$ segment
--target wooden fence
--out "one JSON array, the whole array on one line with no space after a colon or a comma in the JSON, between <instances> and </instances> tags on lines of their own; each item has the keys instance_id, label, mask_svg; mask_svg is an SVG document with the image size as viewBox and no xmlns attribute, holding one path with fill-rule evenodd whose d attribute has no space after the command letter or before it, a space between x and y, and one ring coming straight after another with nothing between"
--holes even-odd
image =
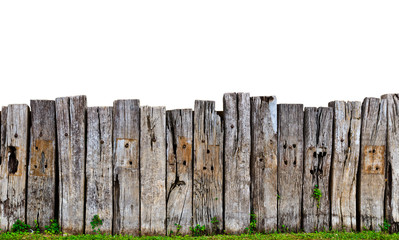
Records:
<instances>
[{"instance_id":1,"label":"wooden fence","mask_svg":"<svg viewBox=\"0 0 399 240\"><path fill-rule=\"evenodd\" d=\"M139 100L117 100L112 107L87 107L86 96L62 97L55 100L32 100L30 105L14 104L1 108L0 207L0 227L3 231L10 230L14 222L19 219L31 225L37 220L41 229L50 224L50 219L57 219L64 233L92 233L90 222L96 213L103 219L102 232L111 234L162 235L173 233L190 234L191 226L204 225L208 233L219 233L239 234L245 232L252 219L256 219L258 232L279 230L314 232L331 229L340 230L380 230L379 226L388 221L393 232L399 231L399 94L388 94L378 98L365 98L363 104L356 102L333 101L326 107L314 108L296 104L278 104L275 97L252 97L247 93L228 93L223 96L223 112L216 112L214 101L195 101L194 111L187 109L166 111L165 107L140 106Z\"/></svg>"}]
</instances>

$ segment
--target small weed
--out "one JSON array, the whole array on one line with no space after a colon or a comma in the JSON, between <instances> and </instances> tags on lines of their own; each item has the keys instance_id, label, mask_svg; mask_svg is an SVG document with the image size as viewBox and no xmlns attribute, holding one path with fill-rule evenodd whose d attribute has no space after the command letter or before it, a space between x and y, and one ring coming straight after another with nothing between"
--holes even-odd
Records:
<instances>
[{"instance_id":1,"label":"small weed","mask_svg":"<svg viewBox=\"0 0 399 240\"><path fill-rule=\"evenodd\" d=\"M18 219L13 225L11 231L11 232L20 233L28 232L31 228L31 226L25 223Z\"/></svg>"},{"instance_id":2,"label":"small weed","mask_svg":"<svg viewBox=\"0 0 399 240\"><path fill-rule=\"evenodd\" d=\"M257 224L256 216L257 218L256 214L252 213L250 215L250 222L249 227L248 227L244 229L249 233L247 234L254 234L256 230L256 222Z\"/></svg>"},{"instance_id":3,"label":"small weed","mask_svg":"<svg viewBox=\"0 0 399 240\"><path fill-rule=\"evenodd\" d=\"M98 215L94 215L90 223L93 231L95 233L101 233L100 227L101 225L102 227L103 221Z\"/></svg>"},{"instance_id":4,"label":"small weed","mask_svg":"<svg viewBox=\"0 0 399 240\"><path fill-rule=\"evenodd\" d=\"M174 234L174 236L179 236L179 233L182 227L180 224L175 223L174 225L176 226L176 231L175 235L173 231L174 230L170 230L169 235L172 236Z\"/></svg>"},{"instance_id":5,"label":"small weed","mask_svg":"<svg viewBox=\"0 0 399 240\"><path fill-rule=\"evenodd\" d=\"M34 231L36 234L40 234L40 230L39 225L37 220L34 220L35 225L34 230Z\"/></svg>"},{"instance_id":6,"label":"small weed","mask_svg":"<svg viewBox=\"0 0 399 240\"><path fill-rule=\"evenodd\" d=\"M383 225L379 225L381 224L377 225L380 227L382 233L383 232L389 232L389 229L391 225L387 220L388 219L385 219Z\"/></svg>"},{"instance_id":7,"label":"small weed","mask_svg":"<svg viewBox=\"0 0 399 240\"><path fill-rule=\"evenodd\" d=\"M205 225L202 226L198 224L194 227L190 227L190 230L193 236L201 236L206 234L206 229Z\"/></svg>"},{"instance_id":8,"label":"small weed","mask_svg":"<svg viewBox=\"0 0 399 240\"><path fill-rule=\"evenodd\" d=\"M220 223L218 219L216 218L218 217L214 217L211 219L212 229L214 232L214 233L218 233L220 232L219 223Z\"/></svg>"},{"instance_id":9,"label":"small weed","mask_svg":"<svg viewBox=\"0 0 399 240\"><path fill-rule=\"evenodd\" d=\"M60 227L58 223L55 219L51 219L50 222L50 226L45 226L45 234L54 235L54 234L58 234L62 231L60 231Z\"/></svg>"},{"instance_id":10,"label":"small weed","mask_svg":"<svg viewBox=\"0 0 399 240\"><path fill-rule=\"evenodd\" d=\"M318 187L318 185L315 185L313 192L313 195L312 195L317 201L317 208L321 207L320 206L320 202L322 195L321 191Z\"/></svg>"},{"instance_id":11,"label":"small weed","mask_svg":"<svg viewBox=\"0 0 399 240\"><path fill-rule=\"evenodd\" d=\"M279 200L280 199L280 195L278 193L277 195L277 200Z\"/></svg>"}]
</instances>

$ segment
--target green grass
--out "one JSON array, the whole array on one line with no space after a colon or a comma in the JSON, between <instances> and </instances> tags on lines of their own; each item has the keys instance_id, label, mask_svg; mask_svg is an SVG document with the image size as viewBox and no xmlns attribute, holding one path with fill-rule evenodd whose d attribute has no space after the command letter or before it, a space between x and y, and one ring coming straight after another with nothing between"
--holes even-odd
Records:
<instances>
[{"instance_id":1,"label":"green grass","mask_svg":"<svg viewBox=\"0 0 399 240\"><path fill-rule=\"evenodd\" d=\"M391 234L369 231L365 231L360 233L348 232L330 232L308 233L282 233L262 234L240 235L241 236L227 235L204 236L196 237L185 236L167 237L162 236L150 237L143 237L121 236L118 235L114 236L97 234L99 235L71 235L67 236L57 235L49 235L25 233L21 234L11 233L4 233L0 234L0 239L69 239L73 240L106 239L124 240L131 239L144 240L173 239L204 239L210 240L243 239L314 239L399 239L399 234Z\"/></svg>"}]
</instances>

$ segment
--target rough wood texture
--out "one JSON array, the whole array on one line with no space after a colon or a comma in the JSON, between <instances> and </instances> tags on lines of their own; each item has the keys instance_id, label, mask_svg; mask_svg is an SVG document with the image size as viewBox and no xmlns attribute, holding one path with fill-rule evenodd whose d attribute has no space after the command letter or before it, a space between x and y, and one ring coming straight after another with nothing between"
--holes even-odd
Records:
<instances>
[{"instance_id":1,"label":"rough wood texture","mask_svg":"<svg viewBox=\"0 0 399 240\"><path fill-rule=\"evenodd\" d=\"M252 207L251 211L256 215L257 225L257 230L261 232L267 232L277 230L277 99L272 95L271 97L251 97L251 129L252 135L251 162L251 195Z\"/></svg>"},{"instance_id":2,"label":"rough wood texture","mask_svg":"<svg viewBox=\"0 0 399 240\"><path fill-rule=\"evenodd\" d=\"M304 129L304 171L303 194L303 205L302 209L303 213L303 228L305 232L324 231L329 230L330 220L330 184L329 184L332 149L333 109L331 108L305 108ZM322 195L319 201L313 196L315 188L319 189Z\"/></svg>"},{"instance_id":3,"label":"rough wood texture","mask_svg":"<svg viewBox=\"0 0 399 240\"><path fill-rule=\"evenodd\" d=\"M8 165L6 159L6 146L5 148L6 141L7 119L7 107L2 107L1 116L1 150L0 148L1 153L0 160L0 227L3 231L7 231L8 229L8 223L7 216L5 210L5 205L7 202L7 197L8 175Z\"/></svg>"},{"instance_id":4,"label":"rough wood texture","mask_svg":"<svg viewBox=\"0 0 399 240\"><path fill-rule=\"evenodd\" d=\"M141 108L140 158L141 208L141 217L142 221L141 228L141 234L146 235L166 235L166 175L166 111L165 107L151 107L145 106Z\"/></svg>"},{"instance_id":5,"label":"rough wood texture","mask_svg":"<svg viewBox=\"0 0 399 240\"><path fill-rule=\"evenodd\" d=\"M112 234L112 219L113 214L112 205L113 198L112 185L112 140L113 142L112 133L112 107L91 107L87 109L87 144L86 171L87 191L86 196L85 233L90 234L94 233L90 223L94 215L98 215L103 221L101 228L101 233Z\"/></svg>"},{"instance_id":6,"label":"rough wood texture","mask_svg":"<svg viewBox=\"0 0 399 240\"><path fill-rule=\"evenodd\" d=\"M118 100L114 102L113 112L114 110L113 139L114 170L113 174L114 182L114 195L113 234L122 234L139 235L140 229L140 185L139 172L140 168L139 159L140 121L140 105L139 100Z\"/></svg>"},{"instance_id":7,"label":"rough wood texture","mask_svg":"<svg viewBox=\"0 0 399 240\"><path fill-rule=\"evenodd\" d=\"M282 228L283 224L289 231L299 231L301 226L301 206L302 192L303 170L303 124L304 116L302 104L279 104L278 107L278 192L279 196L278 205L278 227Z\"/></svg>"},{"instance_id":8,"label":"rough wood texture","mask_svg":"<svg viewBox=\"0 0 399 240\"><path fill-rule=\"evenodd\" d=\"M28 151L29 123L29 107L24 104L17 104L13 105L9 105L7 109L6 120L5 135L4 152L1 172L2 176L7 176L7 180L2 181L1 190L1 203L0 201L2 211L0 220L2 226L2 230L10 230L14 222L18 219L25 222L26 198L27 156Z\"/></svg>"},{"instance_id":9,"label":"rough wood texture","mask_svg":"<svg viewBox=\"0 0 399 240\"><path fill-rule=\"evenodd\" d=\"M250 163L251 145L250 110L250 97L249 93L226 93L223 98L224 118L224 131L225 135L224 139L225 187L224 185L225 193L225 231L229 234L239 234L244 232L245 228L249 226L250 220Z\"/></svg>"},{"instance_id":10,"label":"rough wood texture","mask_svg":"<svg viewBox=\"0 0 399 240\"><path fill-rule=\"evenodd\" d=\"M85 142L86 130L86 111L87 101L86 96L75 96L71 97L56 98L56 117L58 145L59 177L59 197L60 201L59 208L59 223L64 233L80 234L84 232L84 210L85 172L86 140Z\"/></svg>"},{"instance_id":11,"label":"rough wood texture","mask_svg":"<svg viewBox=\"0 0 399 240\"><path fill-rule=\"evenodd\" d=\"M194 225L200 224L206 226L207 231L215 233L220 231L223 226L223 131L222 120L215 110L215 102L211 101L201 101L195 100L194 125L194 166L193 215ZM211 223L214 218L214 224Z\"/></svg>"},{"instance_id":12,"label":"rough wood texture","mask_svg":"<svg viewBox=\"0 0 399 240\"><path fill-rule=\"evenodd\" d=\"M30 226L35 226L35 221L36 219L41 230L44 230L44 227L51 224L50 219L55 219L55 204L56 192L55 183L56 139L55 101L45 100L31 100L31 120L32 124L31 128L30 145L30 151L28 171L27 222Z\"/></svg>"},{"instance_id":13,"label":"rough wood texture","mask_svg":"<svg viewBox=\"0 0 399 240\"><path fill-rule=\"evenodd\" d=\"M180 110L167 111L167 180L167 234L171 231L184 235L191 234L189 227L192 226L192 170L193 124L193 113L191 109L184 109ZM178 232L176 224L180 225L181 228Z\"/></svg>"},{"instance_id":14,"label":"rough wood texture","mask_svg":"<svg viewBox=\"0 0 399 240\"><path fill-rule=\"evenodd\" d=\"M391 225L390 230L392 232L399 232L399 94L388 94L382 96L381 99L386 99L387 103L387 125L388 129L387 133L386 162L386 176L387 182L386 186L385 213L385 217Z\"/></svg>"},{"instance_id":15,"label":"rough wood texture","mask_svg":"<svg viewBox=\"0 0 399 240\"><path fill-rule=\"evenodd\" d=\"M387 103L386 99L380 100L376 98L365 98L362 107L362 115L360 165L361 169L360 174L360 190L358 202L360 213L360 229L380 230L379 225L384 223L384 204L385 182L385 176L386 158L385 160L386 148L387 120Z\"/></svg>"},{"instance_id":16,"label":"rough wood texture","mask_svg":"<svg viewBox=\"0 0 399 240\"><path fill-rule=\"evenodd\" d=\"M335 230L344 230L349 231L357 229L356 218L357 218L356 207L356 201L357 175L360 151L361 114L361 102L356 102L333 101L328 105L334 109L333 152L331 169L331 227Z\"/></svg>"}]
</instances>

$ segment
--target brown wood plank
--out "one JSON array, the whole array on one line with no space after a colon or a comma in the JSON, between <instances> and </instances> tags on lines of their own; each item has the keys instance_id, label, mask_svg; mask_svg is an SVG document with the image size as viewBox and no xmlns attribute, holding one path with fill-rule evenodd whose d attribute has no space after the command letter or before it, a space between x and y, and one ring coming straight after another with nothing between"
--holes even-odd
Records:
<instances>
[{"instance_id":1,"label":"brown wood plank","mask_svg":"<svg viewBox=\"0 0 399 240\"><path fill-rule=\"evenodd\" d=\"M257 225L257 230L261 232L268 232L277 230L277 100L275 96L269 97L251 97L251 135L252 139L251 158L251 190L252 212L256 215Z\"/></svg>"},{"instance_id":2,"label":"brown wood plank","mask_svg":"<svg viewBox=\"0 0 399 240\"><path fill-rule=\"evenodd\" d=\"M85 180L86 132L86 111L87 101L86 96L74 96L72 97L64 97L56 99L56 121L58 145L59 177L59 223L64 233L79 234L84 233L84 202Z\"/></svg>"},{"instance_id":3,"label":"brown wood plank","mask_svg":"<svg viewBox=\"0 0 399 240\"><path fill-rule=\"evenodd\" d=\"M333 108L305 108L304 129L304 160L303 205L303 227L305 232L324 231L329 230L330 220L330 194L329 190L330 186L329 182L333 139L332 137L333 115ZM319 199L315 198L314 193L315 189L319 190L321 194Z\"/></svg>"},{"instance_id":4,"label":"brown wood plank","mask_svg":"<svg viewBox=\"0 0 399 240\"><path fill-rule=\"evenodd\" d=\"M112 115L113 111L112 107L89 107L87 110L87 145L86 168L86 187L87 191L86 195L85 234L93 234L94 232L90 224L94 215L98 215L104 221L100 228L102 234L112 234L113 206L113 199L112 182L113 178L112 157L112 128L113 120Z\"/></svg>"},{"instance_id":5,"label":"brown wood plank","mask_svg":"<svg viewBox=\"0 0 399 240\"><path fill-rule=\"evenodd\" d=\"M384 221L384 199L385 187L386 147L387 125L387 103L386 99L381 100L376 98L367 98L363 101L362 110L361 144L360 159L360 189L358 203L360 207L360 229L380 230L379 225L382 225Z\"/></svg>"},{"instance_id":6,"label":"brown wood plank","mask_svg":"<svg viewBox=\"0 0 399 240\"><path fill-rule=\"evenodd\" d=\"M190 228L192 224L192 168L193 130L193 111L190 109L177 110L167 111L167 164L166 168L167 172L167 233L179 234L186 235L191 233ZM178 225L182 226L178 231L177 229Z\"/></svg>"},{"instance_id":7,"label":"brown wood plank","mask_svg":"<svg viewBox=\"0 0 399 240\"><path fill-rule=\"evenodd\" d=\"M222 119L215 110L215 102L211 101L201 101L195 100L194 123L194 160L193 215L194 225L205 226L208 233L212 232L215 233L220 231L223 226L223 132ZM212 225L212 219L219 221Z\"/></svg>"},{"instance_id":8,"label":"brown wood plank","mask_svg":"<svg viewBox=\"0 0 399 240\"><path fill-rule=\"evenodd\" d=\"M302 104L279 104L278 107L278 192L279 196L278 205L278 228L296 232L300 230L301 224L301 204L302 194L303 172L303 124L304 116Z\"/></svg>"},{"instance_id":9,"label":"brown wood plank","mask_svg":"<svg viewBox=\"0 0 399 240\"><path fill-rule=\"evenodd\" d=\"M166 147L166 111L165 107L151 107L146 106L141 107L140 148L140 156L141 210L141 218L142 222L141 227L141 234L146 235L166 235Z\"/></svg>"},{"instance_id":10,"label":"brown wood plank","mask_svg":"<svg viewBox=\"0 0 399 240\"><path fill-rule=\"evenodd\" d=\"M140 231L140 184L139 173L140 169L139 160L140 121L140 104L139 100L119 100L114 101L113 114L114 118L113 131L113 138L114 170L113 174L114 182L114 195L113 234L122 234L139 235Z\"/></svg>"},{"instance_id":11,"label":"brown wood plank","mask_svg":"<svg viewBox=\"0 0 399 240\"><path fill-rule=\"evenodd\" d=\"M225 232L229 234L237 234L244 233L245 228L249 226L250 220L250 167L251 145L250 99L249 93L226 93L223 98L224 118L224 130L225 136L224 141L225 181L225 217L224 221L225 225Z\"/></svg>"},{"instance_id":12,"label":"brown wood plank","mask_svg":"<svg viewBox=\"0 0 399 240\"><path fill-rule=\"evenodd\" d=\"M55 107L55 101L51 100L31 100L31 123L30 151L28 171L27 222L30 226L35 226L35 220L37 221L41 230L44 230L45 226L49 226L51 224L50 220L55 218L55 210L56 184L55 180L56 142L56 130Z\"/></svg>"}]
</instances>

